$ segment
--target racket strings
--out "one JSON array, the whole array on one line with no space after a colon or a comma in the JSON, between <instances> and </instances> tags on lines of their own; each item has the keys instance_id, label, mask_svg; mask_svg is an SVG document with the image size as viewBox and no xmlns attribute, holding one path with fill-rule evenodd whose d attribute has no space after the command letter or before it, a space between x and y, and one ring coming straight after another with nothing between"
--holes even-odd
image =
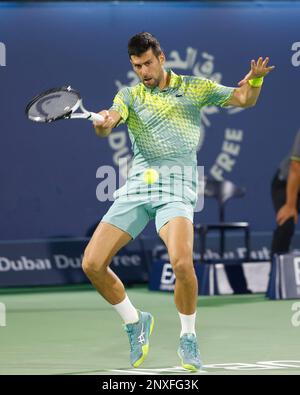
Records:
<instances>
[{"instance_id":1,"label":"racket strings","mask_svg":"<svg viewBox=\"0 0 300 395\"><path fill-rule=\"evenodd\" d=\"M35 119L46 122L52 120L58 119L66 116L72 112L72 110L77 104L80 98L76 92L72 91L55 91L57 92L52 92L39 97L34 101L31 104L28 110L28 116Z\"/></svg>"}]
</instances>

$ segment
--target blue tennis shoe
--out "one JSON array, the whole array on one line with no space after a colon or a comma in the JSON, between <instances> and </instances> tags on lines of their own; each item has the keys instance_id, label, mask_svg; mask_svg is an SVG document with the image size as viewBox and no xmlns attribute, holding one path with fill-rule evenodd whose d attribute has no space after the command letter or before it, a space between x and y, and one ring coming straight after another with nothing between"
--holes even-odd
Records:
<instances>
[{"instance_id":1,"label":"blue tennis shoe","mask_svg":"<svg viewBox=\"0 0 300 395\"><path fill-rule=\"evenodd\" d=\"M196 336L191 333L186 333L180 337L180 342L179 347L177 352L180 359L181 359L181 363L184 368L191 371L196 371L200 369L202 365L199 348L197 342Z\"/></svg>"},{"instance_id":2,"label":"blue tennis shoe","mask_svg":"<svg viewBox=\"0 0 300 395\"><path fill-rule=\"evenodd\" d=\"M124 325L124 328L127 333L129 338L130 348L130 361L132 366L136 368L140 366L145 359L148 353L149 349L149 338L153 330L154 324L154 318L150 313L138 311L139 317L139 321L136 323Z\"/></svg>"}]
</instances>

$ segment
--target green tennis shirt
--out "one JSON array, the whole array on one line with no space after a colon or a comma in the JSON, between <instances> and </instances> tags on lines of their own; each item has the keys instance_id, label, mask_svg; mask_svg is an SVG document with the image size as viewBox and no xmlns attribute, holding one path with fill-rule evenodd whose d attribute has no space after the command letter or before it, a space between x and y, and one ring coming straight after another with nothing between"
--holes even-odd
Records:
<instances>
[{"instance_id":1,"label":"green tennis shirt","mask_svg":"<svg viewBox=\"0 0 300 395\"><path fill-rule=\"evenodd\" d=\"M151 89L140 83L135 86L122 88L115 97L111 109L117 111L127 125L129 134L131 140L134 158L141 156L146 160L171 157L189 153L196 150L200 136L201 108L205 106L223 106L231 96L234 88L226 87L208 79L192 76L178 75L169 69L170 77L169 86L161 91L158 87Z\"/></svg>"},{"instance_id":2,"label":"green tennis shirt","mask_svg":"<svg viewBox=\"0 0 300 395\"><path fill-rule=\"evenodd\" d=\"M223 106L231 96L234 88L226 87L208 79L192 76L178 75L168 69L170 76L169 85L162 90L157 87L151 89L140 83L132 87L126 87L120 90L115 97L111 109L117 111L121 117L121 122L127 124L133 152L133 160L126 186L115 192L117 197L125 194L136 195L138 190L142 193L148 193L149 187L143 181L142 175L144 170L150 167L159 168L160 181L151 185L151 192L162 193L169 196L169 190L172 177L177 183L173 192L177 200L187 200L195 204L197 195L198 174L197 169L197 147L200 136L201 108L210 105ZM162 167L172 168L172 175L171 179L168 172L163 171ZM179 192L178 182L182 184L183 193Z\"/></svg>"}]
</instances>

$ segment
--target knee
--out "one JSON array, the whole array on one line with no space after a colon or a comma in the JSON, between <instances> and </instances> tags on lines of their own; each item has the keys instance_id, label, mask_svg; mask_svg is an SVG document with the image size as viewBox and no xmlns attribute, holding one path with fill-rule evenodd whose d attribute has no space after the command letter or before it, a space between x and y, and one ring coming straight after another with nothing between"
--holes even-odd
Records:
<instances>
[{"instance_id":1,"label":"knee","mask_svg":"<svg viewBox=\"0 0 300 395\"><path fill-rule=\"evenodd\" d=\"M86 275L88 276L101 273L104 270L106 270L105 260L100 257L97 257L87 248L84 253L82 263L82 268Z\"/></svg>"},{"instance_id":2,"label":"knee","mask_svg":"<svg viewBox=\"0 0 300 395\"><path fill-rule=\"evenodd\" d=\"M191 278L192 277L190 276L195 274L193 263L193 257L191 253L187 253L189 254L183 254L175 255L170 259L174 273L177 279L181 279L183 280Z\"/></svg>"}]
</instances>

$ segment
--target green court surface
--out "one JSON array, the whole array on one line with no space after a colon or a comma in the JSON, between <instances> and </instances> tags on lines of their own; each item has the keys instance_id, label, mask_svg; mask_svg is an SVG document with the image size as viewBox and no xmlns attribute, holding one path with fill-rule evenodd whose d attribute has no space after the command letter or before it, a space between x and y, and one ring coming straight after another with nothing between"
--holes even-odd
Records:
<instances>
[{"instance_id":1,"label":"green court surface","mask_svg":"<svg viewBox=\"0 0 300 395\"><path fill-rule=\"evenodd\" d=\"M129 344L120 319L116 312L89 286L71 286L54 288L0 291L0 302L6 305L6 326L0 326L0 374L95 375L145 374L150 375L168 374L173 375L256 374L300 374L300 319L298 313L298 322L292 307L300 309L300 301L269 301L262 295L250 295L199 297L197 319L197 332L204 364L203 370L197 373L186 372L180 366L176 352L178 344L179 330L179 319L173 301L173 293L149 292L145 285L126 289L135 306L142 310L149 311L154 315L156 322L151 340L148 358L139 369L132 369L129 364Z\"/></svg>"}]
</instances>

